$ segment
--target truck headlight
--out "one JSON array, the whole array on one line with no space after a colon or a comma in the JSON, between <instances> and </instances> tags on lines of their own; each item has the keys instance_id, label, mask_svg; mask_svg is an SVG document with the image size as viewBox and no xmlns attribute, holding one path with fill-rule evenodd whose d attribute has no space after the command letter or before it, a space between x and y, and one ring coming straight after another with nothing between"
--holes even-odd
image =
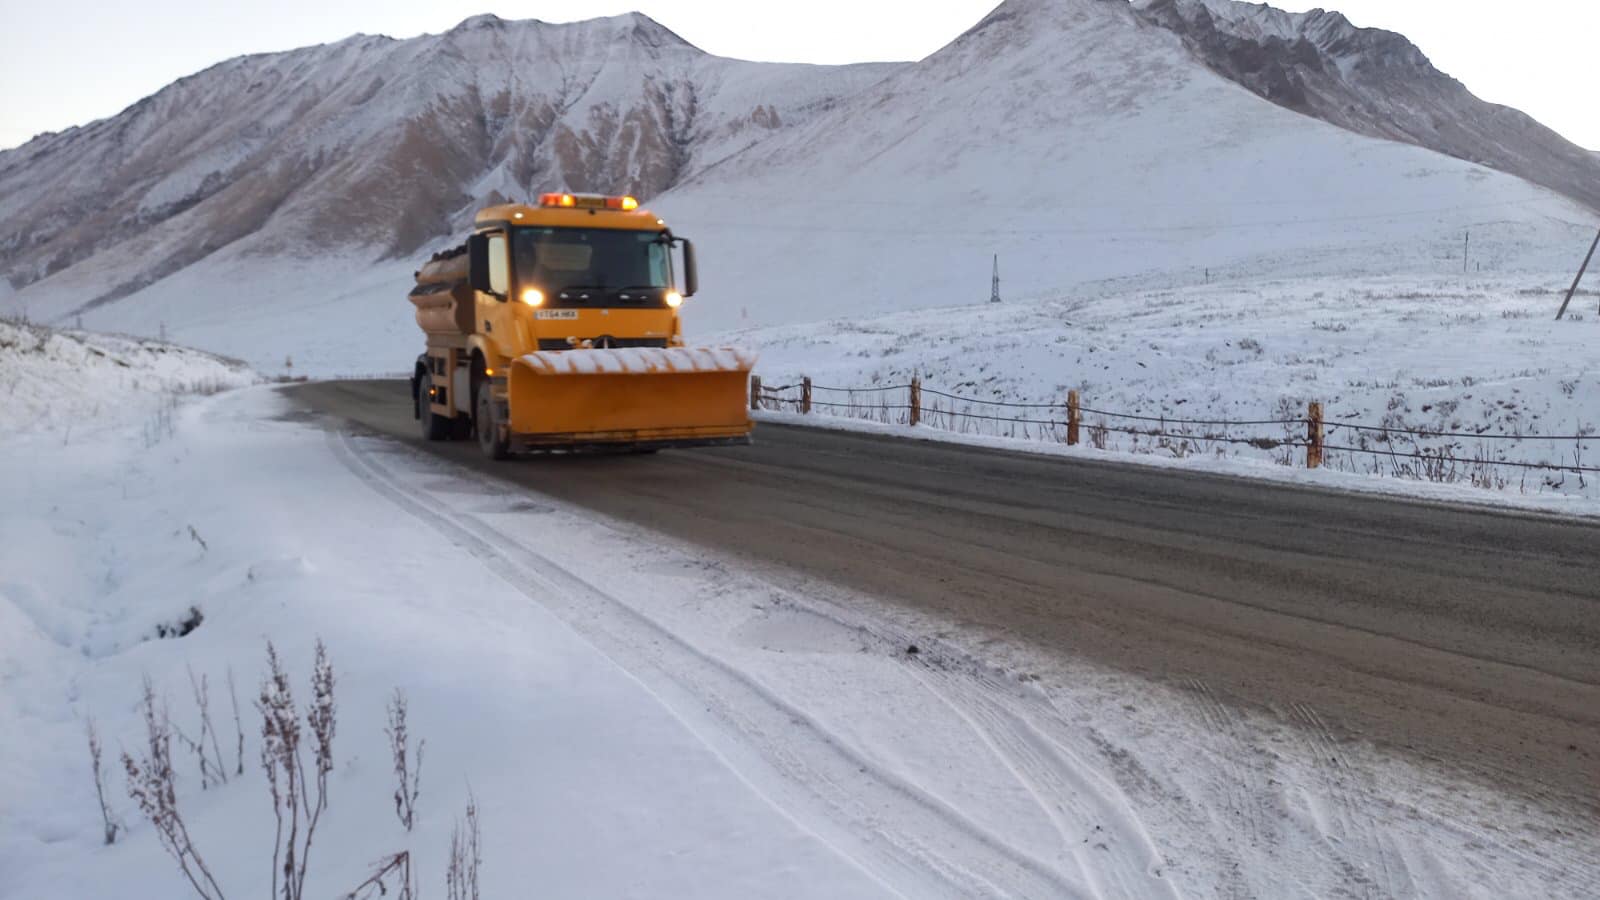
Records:
<instances>
[{"instance_id":1,"label":"truck headlight","mask_svg":"<svg viewBox=\"0 0 1600 900\"><path fill-rule=\"evenodd\" d=\"M521 292L521 300L526 304L533 307L541 306L545 300L544 294L536 288L527 288Z\"/></svg>"},{"instance_id":2,"label":"truck headlight","mask_svg":"<svg viewBox=\"0 0 1600 900\"><path fill-rule=\"evenodd\" d=\"M683 303L684 299L683 295L676 291L668 291L665 295L665 299L666 305L670 308L678 308Z\"/></svg>"}]
</instances>

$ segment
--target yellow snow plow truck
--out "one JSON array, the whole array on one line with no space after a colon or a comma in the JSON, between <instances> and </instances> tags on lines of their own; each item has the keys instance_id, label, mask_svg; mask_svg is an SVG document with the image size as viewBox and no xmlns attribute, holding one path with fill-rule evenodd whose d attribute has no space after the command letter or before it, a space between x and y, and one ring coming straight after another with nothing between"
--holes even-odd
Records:
<instances>
[{"instance_id":1,"label":"yellow snow plow truck","mask_svg":"<svg viewBox=\"0 0 1600 900\"><path fill-rule=\"evenodd\" d=\"M483 208L465 245L435 255L418 273L410 298L427 343L411 379L415 415L426 440L475 437L486 455L497 460L523 450L616 448L646 452L665 447L748 443L751 429L745 384L755 358L743 350L684 347L678 311L698 287L693 246L631 198L554 192L541 196L539 204L510 204ZM680 250L682 269L674 264L674 249Z\"/></svg>"}]
</instances>

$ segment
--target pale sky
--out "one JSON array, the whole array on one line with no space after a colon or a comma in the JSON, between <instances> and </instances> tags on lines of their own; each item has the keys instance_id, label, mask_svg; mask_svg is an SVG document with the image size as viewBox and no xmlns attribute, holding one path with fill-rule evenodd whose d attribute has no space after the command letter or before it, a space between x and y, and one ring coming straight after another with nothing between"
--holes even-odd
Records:
<instances>
[{"instance_id":1,"label":"pale sky","mask_svg":"<svg viewBox=\"0 0 1600 900\"><path fill-rule=\"evenodd\" d=\"M938 49L997 5L999 0L808 0L797 2L734 0L276 0L270 3L221 0L96 0L60 5L39 0L0 0L0 149L19 145L34 135L110 116L176 79L233 56L334 41L358 32L403 37L444 31L471 15L488 11L504 17L564 21L641 10L709 53L757 60L829 63L918 59ZM1600 0L1327 0L1322 4L1285 0L1274 4L1295 11L1323 5L1339 8L1358 24L1406 33L1441 68L1486 100L1516 106L1583 146L1600 150L1600 74L1594 69L1594 52L1600 45Z\"/></svg>"}]
</instances>

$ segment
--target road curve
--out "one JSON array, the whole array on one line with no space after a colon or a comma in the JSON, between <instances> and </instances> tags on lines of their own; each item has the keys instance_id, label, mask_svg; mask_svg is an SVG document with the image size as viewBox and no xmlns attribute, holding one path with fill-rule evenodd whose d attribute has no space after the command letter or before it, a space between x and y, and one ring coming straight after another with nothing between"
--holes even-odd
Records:
<instances>
[{"instance_id":1,"label":"road curve","mask_svg":"<svg viewBox=\"0 0 1600 900\"><path fill-rule=\"evenodd\" d=\"M1147 678L1203 680L1230 702L1279 711L1292 702L1312 705L1344 732L1600 817L1600 531L1595 523L1312 490L1223 476L1011 453L816 429L759 425L754 446L619 457L539 457L496 464L481 458L473 442L427 444L417 437L404 381L338 381L297 385L284 393L305 409L404 441L532 490L729 554L775 563L960 622L975 633L1084 658Z\"/></svg>"}]
</instances>

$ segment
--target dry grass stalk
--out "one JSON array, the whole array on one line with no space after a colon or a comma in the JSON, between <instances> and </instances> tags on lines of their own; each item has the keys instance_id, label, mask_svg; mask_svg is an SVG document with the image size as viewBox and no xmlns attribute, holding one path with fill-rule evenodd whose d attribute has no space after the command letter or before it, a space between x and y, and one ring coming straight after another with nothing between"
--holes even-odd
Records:
<instances>
[{"instance_id":1,"label":"dry grass stalk","mask_svg":"<svg viewBox=\"0 0 1600 900\"><path fill-rule=\"evenodd\" d=\"M111 809L106 798L104 787L104 778L102 762L103 749L92 717L86 723L86 735L91 757L93 775L99 807L102 816L104 840L106 845L114 844L118 833L123 830L122 822Z\"/></svg>"},{"instance_id":2,"label":"dry grass stalk","mask_svg":"<svg viewBox=\"0 0 1600 900\"><path fill-rule=\"evenodd\" d=\"M409 852L402 851L383 858L375 864L373 874L349 893L341 896L340 900L366 900L374 896L387 896L390 878L395 881L397 900L417 900Z\"/></svg>"},{"instance_id":3,"label":"dry grass stalk","mask_svg":"<svg viewBox=\"0 0 1600 900\"><path fill-rule=\"evenodd\" d=\"M396 688L388 706L388 723L385 731L389 738L397 786L393 796L397 818L408 832L412 830L415 820L415 804L419 791L420 769L425 741L419 741L412 754L407 722L407 697L401 689Z\"/></svg>"},{"instance_id":4,"label":"dry grass stalk","mask_svg":"<svg viewBox=\"0 0 1600 900\"><path fill-rule=\"evenodd\" d=\"M305 735L285 669L271 641L267 643L268 673L262 683L257 707L262 716L262 767L266 774L276 822L273 858L273 897L285 900L303 900L305 879L317 825L327 804L327 774L332 770L332 740L335 732L334 679L323 643L317 640L312 680L313 703L305 718L311 734L315 781L307 779L302 748Z\"/></svg>"},{"instance_id":5,"label":"dry grass stalk","mask_svg":"<svg viewBox=\"0 0 1600 900\"><path fill-rule=\"evenodd\" d=\"M192 842L177 807L176 792L176 775L171 758L172 727L166 705L157 703L152 682L147 676L143 683L143 695L140 707L145 724L146 744L143 754L137 759L125 751L122 755L129 794L149 821L154 825L163 847L176 861L196 893L206 900L220 900L224 896Z\"/></svg>"},{"instance_id":6,"label":"dry grass stalk","mask_svg":"<svg viewBox=\"0 0 1600 900\"><path fill-rule=\"evenodd\" d=\"M449 865L447 871L447 900L479 900L479 869L481 862L481 837L475 799L470 793L464 821L457 821L452 832Z\"/></svg>"}]
</instances>

